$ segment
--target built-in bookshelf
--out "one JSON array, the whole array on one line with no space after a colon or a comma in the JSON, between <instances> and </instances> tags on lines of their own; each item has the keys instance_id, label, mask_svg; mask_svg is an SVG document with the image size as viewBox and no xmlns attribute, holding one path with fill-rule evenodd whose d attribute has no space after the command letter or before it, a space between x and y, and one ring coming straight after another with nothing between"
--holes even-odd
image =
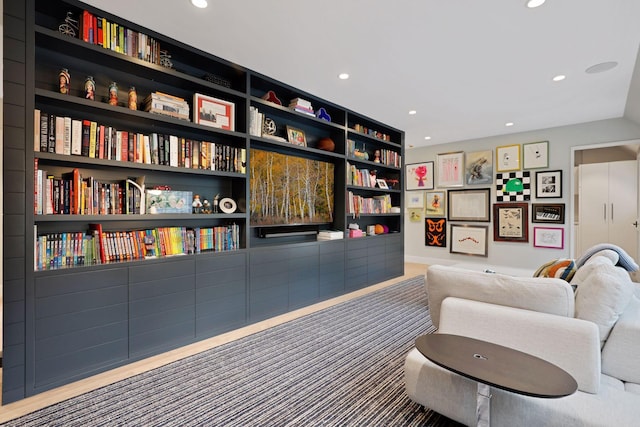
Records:
<instances>
[{"instance_id":1,"label":"built-in bookshelf","mask_svg":"<svg viewBox=\"0 0 640 427\"><path fill-rule=\"evenodd\" d=\"M28 0L23 3L4 1L5 73L5 208L5 265L3 402L14 401L87 376L403 274L403 132L326 100L74 0ZM284 170L280 176L316 179L315 203L288 214L289 223L257 224L252 213L257 207L253 157L258 151L310 162L317 172ZM315 210L323 210L323 221L313 221ZM361 234L349 233L356 223Z\"/></svg>"}]
</instances>

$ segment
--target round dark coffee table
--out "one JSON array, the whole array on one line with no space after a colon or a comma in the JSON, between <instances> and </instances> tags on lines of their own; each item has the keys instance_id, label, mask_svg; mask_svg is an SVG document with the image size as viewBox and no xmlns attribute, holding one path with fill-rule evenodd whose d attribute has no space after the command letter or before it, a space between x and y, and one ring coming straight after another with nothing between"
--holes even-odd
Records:
<instances>
[{"instance_id":1,"label":"round dark coffee table","mask_svg":"<svg viewBox=\"0 0 640 427\"><path fill-rule=\"evenodd\" d=\"M573 394L577 389L577 383L571 375L559 367L538 357L513 349L473 338L455 335L435 333L418 337L415 342L416 348L429 360L446 369L478 382L478 391L477 408L478 426L488 426L490 422L490 386L525 395L542 398L557 398Z\"/></svg>"}]
</instances>

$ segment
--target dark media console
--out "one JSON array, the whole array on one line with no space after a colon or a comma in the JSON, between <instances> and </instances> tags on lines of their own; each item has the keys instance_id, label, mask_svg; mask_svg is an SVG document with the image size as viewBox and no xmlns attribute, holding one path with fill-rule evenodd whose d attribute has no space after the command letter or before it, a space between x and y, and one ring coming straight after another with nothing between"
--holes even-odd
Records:
<instances>
[{"instance_id":1,"label":"dark media console","mask_svg":"<svg viewBox=\"0 0 640 427\"><path fill-rule=\"evenodd\" d=\"M309 235L317 235L319 229L319 225L288 225L286 226L258 227L257 232L258 237L263 238L268 238L287 237Z\"/></svg>"}]
</instances>

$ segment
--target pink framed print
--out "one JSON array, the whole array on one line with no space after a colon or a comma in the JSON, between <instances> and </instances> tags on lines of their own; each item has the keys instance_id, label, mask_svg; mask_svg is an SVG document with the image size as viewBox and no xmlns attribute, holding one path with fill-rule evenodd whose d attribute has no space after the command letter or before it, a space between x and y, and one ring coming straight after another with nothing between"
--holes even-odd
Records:
<instances>
[{"instance_id":1,"label":"pink framed print","mask_svg":"<svg viewBox=\"0 0 640 427\"><path fill-rule=\"evenodd\" d=\"M560 249L564 248L564 228L548 227L533 227L534 241L534 247Z\"/></svg>"},{"instance_id":2,"label":"pink framed print","mask_svg":"<svg viewBox=\"0 0 640 427\"><path fill-rule=\"evenodd\" d=\"M465 169L464 160L464 152L459 152L445 153L437 155L437 187L461 187L464 183L464 173Z\"/></svg>"}]
</instances>

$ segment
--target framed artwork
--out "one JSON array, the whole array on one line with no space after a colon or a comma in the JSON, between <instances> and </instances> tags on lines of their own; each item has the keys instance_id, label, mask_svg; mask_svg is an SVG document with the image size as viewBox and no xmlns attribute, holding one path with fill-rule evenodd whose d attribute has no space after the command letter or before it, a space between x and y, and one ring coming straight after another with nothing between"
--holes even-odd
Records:
<instances>
[{"instance_id":1,"label":"framed artwork","mask_svg":"<svg viewBox=\"0 0 640 427\"><path fill-rule=\"evenodd\" d=\"M562 170L552 171L536 172L536 198L562 198Z\"/></svg>"},{"instance_id":2,"label":"framed artwork","mask_svg":"<svg viewBox=\"0 0 640 427\"><path fill-rule=\"evenodd\" d=\"M513 172L496 173L496 198L498 202L520 202L530 200L531 194L531 179L529 171L517 171Z\"/></svg>"},{"instance_id":3,"label":"framed artwork","mask_svg":"<svg viewBox=\"0 0 640 427\"><path fill-rule=\"evenodd\" d=\"M534 241L534 247L550 248L557 249L564 249L564 228L542 227L533 227Z\"/></svg>"},{"instance_id":4,"label":"framed artwork","mask_svg":"<svg viewBox=\"0 0 640 427\"><path fill-rule=\"evenodd\" d=\"M446 247L446 218L425 218L425 246L434 247Z\"/></svg>"},{"instance_id":5,"label":"framed artwork","mask_svg":"<svg viewBox=\"0 0 640 427\"><path fill-rule=\"evenodd\" d=\"M389 188L387 182L383 179L376 179L376 183L378 187L378 188L383 189L387 189Z\"/></svg>"},{"instance_id":6,"label":"framed artwork","mask_svg":"<svg viewBox=\"0 0 640 427\"><path fill-rule=\"evenodd\" d=\"M467 221L490 222L490 188L472 189L448 190L448 217L449 221Z\"/></svg>"},{"instance_id":7,"label":"framed artwork","mask_svg":"<svg viewBox=\"0 0 640 427\"><path fill-rule=\"evenodd\" d=\"M465 158L465 181L467 185L474 185L491 184L493 181L493 150L485 150L483 151L479 151L466 153Z\"/></svg>"},{"instance_id":8,"label":"framed artwork","mask_svg":"<svg viewBox=\"0 0 640 427\"><path fill-rule=\"evenodd\" d=\"M502 172L517 171L521 169L520 160L520 145L514 144L515 145L500 146L496 148L496 168L497 172Z\"/></svg>"},{"instance_id":9,"label":"framed artwork","mask_svg":"<svg viewBox=\"0 0 640 427\"><path fill-rule=\"evenodd\" d=\"M426 212L425 216L430 217L442 217L446 216L446 191L426 191Z\"/></svg>"},{"instance_id":10,"label":"framed artwork","mask_svg":"<svg viewBox=\"0 0 640 427\"><path fill-rule=\"evenodd\" d=\"M295 145L300 146L306 147L307 145L306 137L304 131L287 125L286 128L287 130L288 142Z\"/></svg>"},{"instance_id":11,"label":"framed artwork","mask_svg":"<svg viewBox=\"0 0 640 427\"><path fill-rule=\"evenodd\" d=\"M197 93L194 96L194 111L193 113L194 123L226 130L235 131L235 104L231 102Z\"/></svg>"},{"instance_id":12,"label":"framed artwork","mask_svg":"<svg viewBox=\"0 0 640 427\"><path fill-rule=\"evenodd\" d=\"M464 151L456 152L437 154L437 168L438 172L437 177L437 187L450 187L463 186L464 182Z\"/></svg>"},{"instance_id":13,"label":"framed artwork","mask_svg":"<svg viewBox=\"0 0 640 427\"><path fill-rule=\"evenodd\" d=\"M538 204L534 203L532 206L532 223L543 223L564 224L565 220L565 204Z\"/></svg>"},{"instance_id":14,"label":"framed artwork","mask_svg":"<svg viewBox=\"0 0 640 427\"><path fill-rule=\"evenodd\" d=\"M406 190L426 190L434 188L434 162L432 161L405 165Z\"/></svg>"},{"instance_id":15,"label":"framed artwork","mask_svg":"<svg viewBox=\"0 0 640 427\"><path fill-rule=\"evenodd\" d=\"M544 141L540 142L528 143L523 144L523 169L531 169L548 168L548 145L549 145L548 141Z\"/></svg>"},{"instance_id":16,"label":"framed artwork","mask_svg":"<svg viewBox=\"0 0 640 427\"><path fill-rule=\"evenodd\" d=\"M424 209L424 192L413 192L415 193L410 193L407 197L407 207L410 208L417 208Z\"/></svg>"},{"instance_id":17,"label":"framed artwork","mask_svg":"<svg viewBox=\"0 0 640 427\"><path fill-rule=\"evenodd\" d=\"M494 206L494 225L493 229L494 235L494 241L505 241L528 242L528 203L496 203Z\"/></svg>"},{"instance_id":18,"label":"framed artwork","mask_svg":"<svg viewBox=\"0 0 640 427\"><path fill-rule=\"evenodd\" d=\"M463 225L452 224L450 230L450 253L455 253L476 256L488 257L488 226L474 226L465 224Z\"/></svg>"},{"instance_id":19,"label":"framed artwork","mask_svg":"<svg viewBox=\"0 0 640 427\"><path fill-rule=\"evenodd\" d=\"M423 209L413 208L409 208L408 210L409 214L409 218L411 222L421 222L423 217Z\"/></svg>"}]
</instances>

